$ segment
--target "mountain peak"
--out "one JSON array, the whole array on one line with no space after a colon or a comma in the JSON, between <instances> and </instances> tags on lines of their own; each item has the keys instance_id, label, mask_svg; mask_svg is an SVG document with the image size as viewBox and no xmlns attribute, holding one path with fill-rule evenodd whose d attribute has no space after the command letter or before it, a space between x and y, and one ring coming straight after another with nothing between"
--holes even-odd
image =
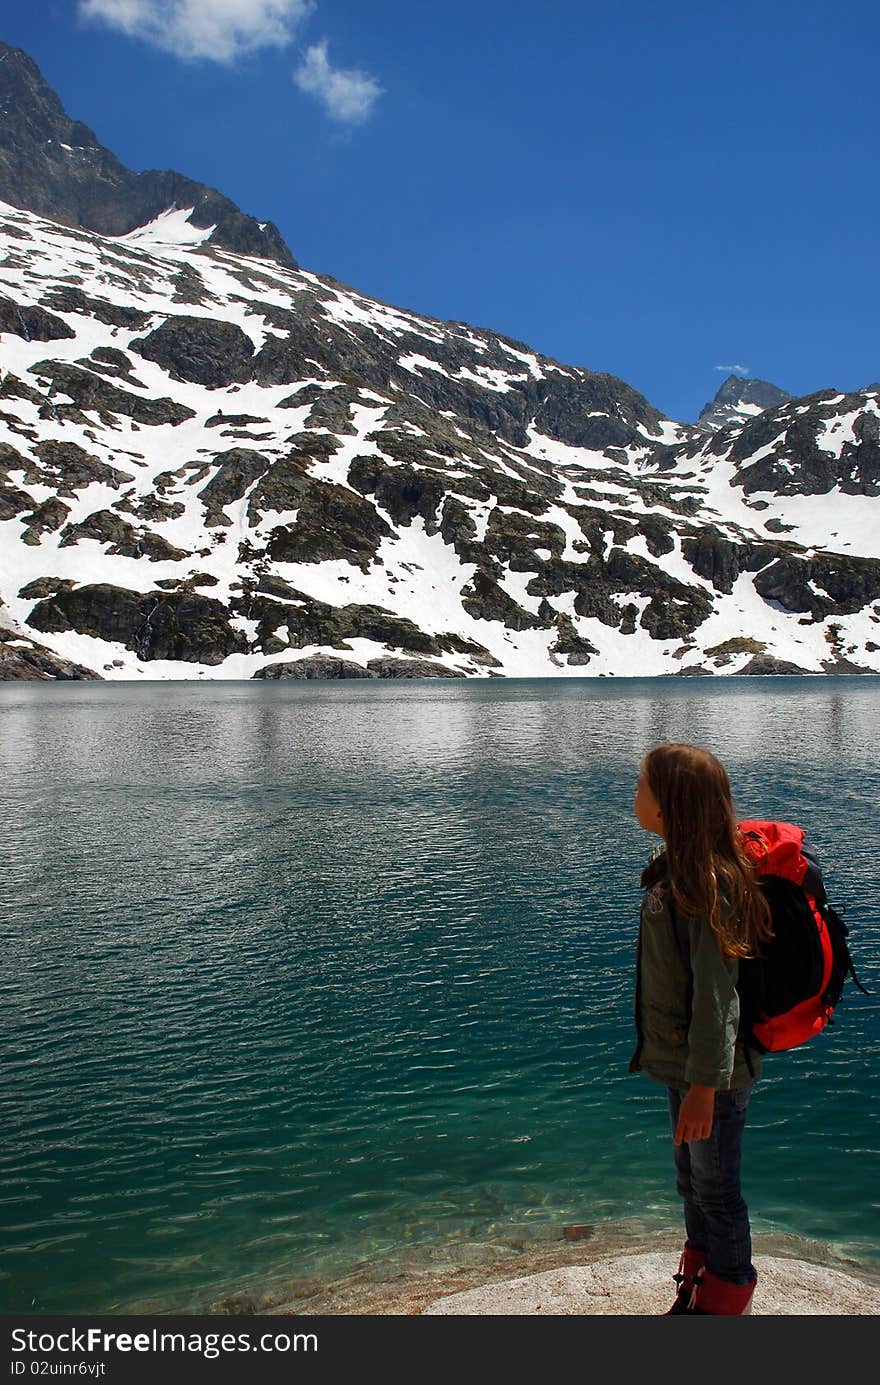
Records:
<instances>
[{"instance_id":1,"label":"mountain peak","mask_svg":"<svg viewBox=\"0 0 880 1385\"><path fill-rule=\"evenodd\" d=\"M715 430L735 422L742 422L769 408L773 408L791 398L790 394L772 383L731 373L727 376L713 399L704 406L697 421L698 426Z\"/></svg>"},{"instance_id":2,"label":"mountain peak","mask_svg":"<svg viewBox=\"0 0 880 1385\"><path fill-rule=\"evenodd\" d=\"M46 82L35 62L22 50L0 43L0 200L68 226L111 236L125 235L152 222L173 207L192 209L188 220L197 228L213 228L205 243L233 252L272 260L294 269L298 266L276 226L250 217L217 190L170 170L136 173L124 166L87 125L68 116L59 97Z\"/></svg>"},{"instance_id":3,"label":"mountain peak","mask_svg":"<svg viewBox=\"0 0 880 1385\"><path fill-rule=\"evenodd\" d=\"M60 140L71 146L100 149L100 145L93 131L81 122L72 120L68 117L58 96L45 81L37 65L26 52L0 42L0 148L4 149L36 141Z\"/></svg>"}]
</instances>

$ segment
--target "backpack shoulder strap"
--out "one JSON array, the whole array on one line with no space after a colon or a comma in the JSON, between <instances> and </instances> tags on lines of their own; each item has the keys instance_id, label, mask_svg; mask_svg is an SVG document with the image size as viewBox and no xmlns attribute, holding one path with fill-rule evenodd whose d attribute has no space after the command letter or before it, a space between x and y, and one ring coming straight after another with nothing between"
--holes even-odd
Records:
<instances>
[{"instance_id":1,"label":"backpack shoulder strap","mask_svg":"<svg viewBox=\"0 0 880 1385\"><path fill-rule=\"evenodd\" d=\"M807 863L807 867L802 884L806 892L812 896L818 906L823 908L827 903L827 895L818 854L805 834L801 846L802 854Z\"/></svg>"}]
</instances>

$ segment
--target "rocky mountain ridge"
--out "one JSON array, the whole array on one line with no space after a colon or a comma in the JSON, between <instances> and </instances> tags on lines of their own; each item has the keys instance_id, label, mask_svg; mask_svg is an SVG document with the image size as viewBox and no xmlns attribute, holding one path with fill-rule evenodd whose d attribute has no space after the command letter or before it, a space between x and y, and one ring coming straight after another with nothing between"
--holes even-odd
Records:
<instances>
[{"instance_id":1,"label":"rocky mountain ridge","mask_svg":"<svg viewBox=\"0 0 880 1385\"><path fill-rule=\"evenodd\" d=\"M102 235L13 205L0 205L0 677L196 678L534 676L880 671L880 568L876 540L880 479L880 398L875 390L786 398L711 430L666 419L629 385L607 374L561 364L499 334L390 307L264 251L231 249L175 198L133 229Z\"/></svg>"},{"instance_id":2,"label":"rocky mountain ridge","mask_svg":"<svg viewBox=\"0 0 880 1385\"><path fill-rule=\"evenodd\" d=\"M0 42L0 200L69 226L112 236L129 233L172 207L187 207L193 228L209 231L210 243L236 253L264 257L295 268L297 264L275 225L257 222L219 192L171 170L135 173L124 166L84 123L70 118L28 54Z\"/></svg>"}]
</instances>

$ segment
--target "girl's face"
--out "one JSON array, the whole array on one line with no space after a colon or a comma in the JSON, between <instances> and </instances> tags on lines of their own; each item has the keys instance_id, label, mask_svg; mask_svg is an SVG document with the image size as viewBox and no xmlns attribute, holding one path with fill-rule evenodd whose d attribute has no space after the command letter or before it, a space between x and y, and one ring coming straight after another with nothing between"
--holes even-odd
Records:
<instances>
[{"instance_id":1,"label":"girl's face","mask_svg":"<svg viewBox=\"0 0 880 1385\"><path fill-rule=\"evenodd\" d=\"M642 828L664 837L661 808L647 781L644 771L639 774L634 802L634 810L637 821Z\"/></svg>"}]
</instances>

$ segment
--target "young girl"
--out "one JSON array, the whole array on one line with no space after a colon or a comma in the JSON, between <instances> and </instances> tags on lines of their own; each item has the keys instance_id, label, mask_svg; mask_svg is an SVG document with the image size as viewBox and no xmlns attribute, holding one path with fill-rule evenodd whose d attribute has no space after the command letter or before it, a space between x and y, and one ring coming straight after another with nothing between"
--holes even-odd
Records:
<instances>
[{"instance_id":1,"label":"young girl","mask_svg":"<svg viewBox=\"0 0 880 1385\"><path fill-rule=\"evenodd\" d=\"M642 1071L667 1087L673 1135L677 1190L683 1199L686 1240L677 1275L678 1293L669 1313L748 1314L757 1274L752 1264L749 1214L740 1189L741 1144L749 1098L761 1059L738 1038L737 959L751 955L771 933L769 911L739 839L727 772L713 754L688 744L660 744L648 752L641 765L633 809L640 826L661 836L666 847L650 861L640 881L645 889L640 918L635 1005L638 1041L629 1071Z\"/></svg>"}]
</instances>

